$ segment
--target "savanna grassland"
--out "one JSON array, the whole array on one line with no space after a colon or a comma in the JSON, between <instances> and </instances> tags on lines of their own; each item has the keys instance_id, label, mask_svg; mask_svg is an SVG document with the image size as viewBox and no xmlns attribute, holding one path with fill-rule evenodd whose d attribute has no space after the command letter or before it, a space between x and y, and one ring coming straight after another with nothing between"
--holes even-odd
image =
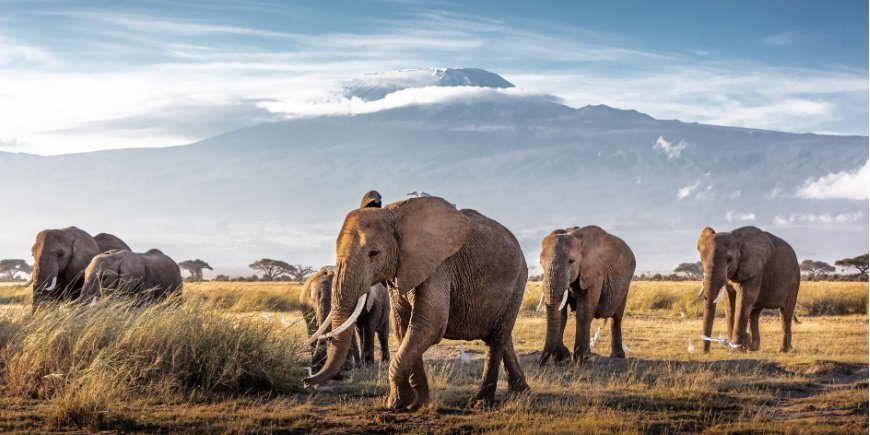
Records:
<instances>
[{"instance_id":1,"label":"savanna grassland","mask_svg":"<svg viewBox=\"0 0 870 435\"><path fill-rule=\"evenodd\" d=\"M463 433L467 432L562 433L574 432L681 433L706 431L712 433L819 433L868 432L868 283L803 282L798 304L799 325L794 325L794 353L779 354L780 319L774 310L761 318L762 350L744 353L715 344L708 355L702 353L697 282L644 282L632 284L623 332L628 351L626 360L609 360L610 325L601 328L601 337L593 351L600 355L581 367L536 365L546 326L543 313L536 310L540 296L539 284L531 282L513 335L532 393L509 398L502 378L496 408L471 410L465 404L474 393L482 370L483 342L466 343L471 364L459 363L459 342L444 340L426 353L433 404L415 413L389 413L381 408L388 386L386 365L346 372L345 378L308 392L300 387L309 353L304 347L305 327L299 320L297 283L186 283L183 300L143 309L120 301L101 301L95 306L66 306L31 314L29 288L0 285L0 432L78 432L100 430L112 432L174 432ZM570 348L573 342L574 320L569 318L565 339ZM725 332L724 317L714 323L714 335Z\"/></svg>"}]
</instances>

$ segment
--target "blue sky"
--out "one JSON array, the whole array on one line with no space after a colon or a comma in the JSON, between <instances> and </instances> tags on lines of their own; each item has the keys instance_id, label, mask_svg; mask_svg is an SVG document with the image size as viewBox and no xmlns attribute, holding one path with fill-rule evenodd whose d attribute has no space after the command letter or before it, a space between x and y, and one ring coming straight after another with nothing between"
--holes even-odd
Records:
<instances>
[{"instance_id":1,"label":"blue sky","mask_svg":"<svg viewBox=\"0 0 870 435\"><path fill-rule=\"evenodd\" d=\"M478 67L498 73L526 92L554 95L573 107L597 103L640 110L657 118L792 131L867 135L868 126L868 2L745 1L473 2L416 1L268 2L116 2L0 1L0 150L53 154L132 146L165 146L192 142L224 131L266 121L348 109L341 92L343 82L365 73L434 66Z\"/></svg>"}]
</instances>

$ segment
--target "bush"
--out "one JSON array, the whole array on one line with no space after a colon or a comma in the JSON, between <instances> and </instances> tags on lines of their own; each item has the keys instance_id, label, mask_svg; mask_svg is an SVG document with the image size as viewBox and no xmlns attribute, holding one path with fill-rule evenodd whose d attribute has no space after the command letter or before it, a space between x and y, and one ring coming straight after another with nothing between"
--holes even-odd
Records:
<instances>
[{"instance_id":1,"label":"bush","mask_svg":"<svg viewBox=\"0 0 870 435\"><path fill-rule=\"evenodd\" d=\"M8 393L22 397L50 399L52 421L59 425L71 424L98 428L108 418L117 418L117 403L142 397L159 398L245 392L290 392L301 386L304 351L301 337L286 332L280 324L259 319L224 315L209 309L199 302L169 302L139 309L128 302L105 299L95 306L65 305L28 314L29 308L7 315L0 323L0 358L2 379Z\"/></svg>"}]
</instances>

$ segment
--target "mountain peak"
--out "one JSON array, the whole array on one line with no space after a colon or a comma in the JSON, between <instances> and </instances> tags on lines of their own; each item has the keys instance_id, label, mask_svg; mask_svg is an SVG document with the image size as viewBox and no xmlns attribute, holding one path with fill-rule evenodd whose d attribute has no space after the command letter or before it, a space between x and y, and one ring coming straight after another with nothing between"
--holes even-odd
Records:
<instances>
[{"instance_id":1,"label":"mountain peak","mask_svg":"<svg viewBox=\"0 0 870 435\"><path fill-rule=\"evenodd\" d=\"M472 68L429 68L425 69L408 69L379 73L371 73L350 81L345 85L343 95L349 98L356 97L366 101L380 100L389 94L403 89L434 86L443 87L455 87L460 86L498 88L511 88L515 86L499 75L482 69Z\"/></svg>"}]
</instances>

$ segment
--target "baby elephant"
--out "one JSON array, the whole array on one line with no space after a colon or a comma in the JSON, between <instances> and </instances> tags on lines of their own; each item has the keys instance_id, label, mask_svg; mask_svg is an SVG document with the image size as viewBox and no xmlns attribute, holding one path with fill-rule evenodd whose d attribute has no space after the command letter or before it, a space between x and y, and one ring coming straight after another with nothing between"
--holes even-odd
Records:
<instances>
[{"instance_id":1,"label":"baby elephant","mask_svg":"<svg viewBox=\"0 0 870 435\"><path fill-rule=\"evenodd\" d=\"M355 322L361 343L363 363L367 365L374 363L374 339L376 333L381 347L381 362L389 362L390 356L388 344L389 336L389 317L390 309L388 292L384 284L379 283L371 287L364 309Z\"/></svg>"},{"instance_id":2,"label":"baby elephant","mask_svg":"<svg viewBox=\"0 0 870 435\"><path fill-rule=\"evenodd\" d=\"M324 266L317 272L307 278L300 293L299 303L308 328L308 334L312 336L316 334L317 328L324 320L330 317L331 307L331 289L335 271L334 266ZM312 370L319 370L326 359L326 346L319 343L315 338L309 340L313 351L311 366ZM353 346L348 354L344 368L348 369L356 365L360 360L359 352L355 338Z\"/></svg>"},{"instance_id":3,"label":"baby elephant","mask_svg":"<svg viewBox=\"0 0 870 435\"><path fill-rule=\"evenodd\" d=\"M98 296L102 289L111 289L122 295L134 296L144 301L154 302L163 300L172 294L180 291L182 284L180 269L174 261L157 249L152 249L144 253L136 253L124 250L112 250L99 254L92 259L85 272L85 281L80 300L87 301Z\"/></svg>"}]
</instances>

